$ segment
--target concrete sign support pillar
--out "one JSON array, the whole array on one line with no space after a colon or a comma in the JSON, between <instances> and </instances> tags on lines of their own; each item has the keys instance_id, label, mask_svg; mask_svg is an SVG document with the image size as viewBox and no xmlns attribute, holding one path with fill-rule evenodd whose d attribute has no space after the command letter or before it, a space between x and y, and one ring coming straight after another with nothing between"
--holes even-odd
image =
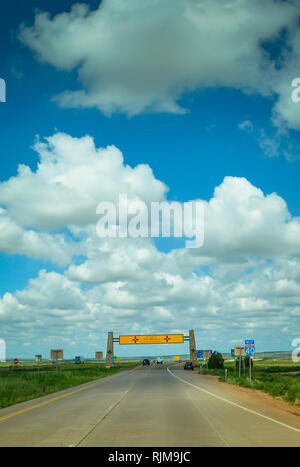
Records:
<instances>
[{"instance_id":1,"label":"concrete sign support pillar","mask_svg":"<svg viewBox=\"0 0 300 467\"><path fill-rule=\"evenodd\" d=\"M190 361L194 362L192 363L197 363L197 352L196 345L195 341L194 330L190 330L189 332L189 336L190 354Z\"/></svg>"},{"instance_id":2,"label":"concrete sign support pillar","mask_svg":"<svg viewBox=\"0 0 300 467\"><path fill-rule=\"evenodd\" d=\"M107 346L106 357L106 367L108 368L113 367L113 332L108 332Z\"/></svg>"}]
</instances>

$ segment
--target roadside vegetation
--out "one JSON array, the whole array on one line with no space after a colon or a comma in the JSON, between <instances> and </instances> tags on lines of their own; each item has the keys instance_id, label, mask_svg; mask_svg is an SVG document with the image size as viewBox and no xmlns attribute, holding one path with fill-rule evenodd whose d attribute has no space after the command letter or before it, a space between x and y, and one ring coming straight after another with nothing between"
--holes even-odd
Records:
<instances>
[{"instance_id":1,"label":"roadside vegetation","mask_svg":"<svg viewBox=\"0 0 300 467\"><path fill-rule=\"evenodd\" d=\"M44 365L32 367L7 367L0 372L0 409L11 405L29 400L92 381L110 375L114 374L124 369L130 369L140 364L140 362L120 362L112 368L105 368L105 363L86 363L84 364L62 363L58 365L58 373L55 365Z\"/></svg>"},{"instance_id":2,"label":"roadside vegetation","mask_svg":"<svg viewBox=\"0 0 300 467\"><path fill-rule=\"evenodd\" d=\"M266 392L272 396L280 398L294 405L300 406L300 363L295 363L291 361L282 361L263 360L259 361L255 361L252 370L252 380L250 384L249 372L249 368L241 368L240 378L238 368L234 369L234 362L224 362L224 369L210 369L200 364L199 372L204 375L206 374L218 376L220 381Z\"/></svg>"}]
</instances>

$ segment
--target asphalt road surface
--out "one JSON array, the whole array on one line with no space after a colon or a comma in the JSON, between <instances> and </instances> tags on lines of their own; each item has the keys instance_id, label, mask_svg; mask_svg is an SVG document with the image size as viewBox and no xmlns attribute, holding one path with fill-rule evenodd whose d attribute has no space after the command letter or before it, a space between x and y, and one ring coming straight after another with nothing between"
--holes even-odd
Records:
<instances>
[{"instance_id":1,"label":"asphalt road surface","mask_svg":"<svg viewBox=\"0 0 300 467\"><path fill-rule=\"evenodd\" d=\"M184 371L182 364L158 365L154 364L149 367L139 367L134 370L124 371L97 381L0 410L0 446L77 446L136 447L140 446L165 447L218 446L300 446L300 420L297 416L249 398L244 394L230 389L190 371Z\"/></svg>"}]
</instances>

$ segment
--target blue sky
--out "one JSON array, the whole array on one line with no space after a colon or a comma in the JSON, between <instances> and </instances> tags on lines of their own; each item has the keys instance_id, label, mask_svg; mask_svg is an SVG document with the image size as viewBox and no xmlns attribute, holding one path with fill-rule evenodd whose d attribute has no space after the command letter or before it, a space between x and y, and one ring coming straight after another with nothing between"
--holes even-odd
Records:
<instances>
[{"instance_id":1,"label":"blue sky","mask_svg":"<svg viewBox=\"0 0 300 467\"><path fill-rule=\"evenodd\" d=\"M67 90L72 91L84 88L92 93L91 76L83 82L77 73L82 65L75 65L65 69L60 65L55 66L55 56L50 58L44 50L41 31L37 29L37 36L19 37L21 24L27 28L33 25L37 10L49 11L51 20L43 25L46 31L57 14L70 11L73 1L26 1L2 2L0 24L1 56L0 76L7 82L7 103L0 103L1 145L1 164L0 181L4 182L17 175L17 166L22 163L36 172L38 160L38 152L32 148L37 134L42 138L62 133L78 138L90 135L99 149L112 144L123 153L124 163L132 167L143 164L150 166L154 177L168 186L167 199L182 202L197 199L208 201L214 196L214 190L222 184L225 177L243 178L263 192L264 196L275 193L284 200L293 220L300 216L299 192L300 160L299 112L289 120L291 113L281 106L280 123L274 123L274 108L279 100L279 83L267 92L258 85L262 77L255 78L255 84L246 82L238 86L231 77L210 86L200 79L190 90L183 84L176 98L177 104L188 111L184 113L142 109L130 116L123 102L117 103L120 109L109 114L95 105L70 106L60 105L52 98ZM4 246L0 255L0 297L27 289L30 279L37 278L40 270L53 271L63 276L71 264L78 264L75 259L62 265L40 255L16 254L13 248ZM5 323L9 355L29 356L43 348L45 354L50 344L60 344L60 339L40 342L38 332L27 339L23 333L21 340L11 338L9 313ZM266 44L257 36L257 43L270 59L277 59L286 43L282 31L285 26L297 31L297 26L287 17L286 24L277 25L277 36L272 30ZM272 333L268 331L266 337L257 330L261 350L285 350L290 348L291 334L282 337L280 326ZM220 350L228 351L234 340L250 337L241 329L237 332L221 333L220 344L215 343L219 330L206 335L203 344L209 347L220 345ZM157 251L168 254L176 244L171 240L160 240L155 241ZM262 258L270 262L270 254L251 254L251 260L258 261L253 270L260 271ZM79 354L91 352L87 344L69 346L69 355L76 349ZM282 251L271 257L272 265L290 248L283 241ZM291 259L298 261L298 251L296 247L286 260L285 271ZM23 223L22 228L45 231L29 221ZM122 328L129 333L132 322L121 317ZM66 36L66 42L61 41L61 50L66 52L67 58L70 37ZM49 235L68 231L67 223L62 229L49 229ZM300 302L295 302L291 313L296 320ZM27 303L35 319L39 319L36 307ZM223 266L224 256L211 261L214 265ZM265 71L266 81L275 81L273 73ZM90 9L97 11L99 2L89 1ZM158 306L163 306L172 313L171 307L165 299ZM254 69L255 57L250 54L249 69ZM101 68L99 72L99 86L105 87ZM203 272L212 263L209 259L207 264L198 263ZM47 338L47 327L45 323L39 331ZM278 299L278 314L286 306ZM101 322L101 300L94 300L98 306ZM286 93L291 91L290 83L286 77ZM195 329L203 340L200 323ZM85 337L77 338L77 342L87 342L89 338ZM286 62L278 69L283 71L290 65ZM242 258L249 257L247 249L240 254ZM102 334L99 344L103 348L105 341ZM157 18L163 17L164 12L157 11ZM298 284L299 276L289 278ZM81 332L74 330L72 336L80 336ZM0 199L0 206L7 208L7 204ZM268 314L263 303L261 314ZM271 143L276 153L268 152ZM139 329L136 319L136 332L143 329L143 323ZM103 318L105 330L110 323ZM295 62L299 65L295 46ZM242 122L250 122L250 126L244 127ZM276 12L271 20L277 23ZM162 2L171 12L168 2ZM175 317L176 327L182 327ZM192 321L182 324L184 329ZM158 328L167 326L163 321ZM294 290L290 299L295 300ZM71 339L72 330L66 336ZM198 267L193 264L191 272ZM271 310L277 308L272 302ZM95 80L98 72L95 65ZM84 279L79 287L84 288ZM283 72L279 80L285 79ZM158 353L166 350L157 348ZM151 326L156 330L155 321ZM127 18L123 10L120 14ZM150 305L148 312L154 311ZM52 312L50 306L46 313ZM117 54L113 51L113 60ZM281 325L286 329L286 322Z\"/></svg>"}]
</instances>

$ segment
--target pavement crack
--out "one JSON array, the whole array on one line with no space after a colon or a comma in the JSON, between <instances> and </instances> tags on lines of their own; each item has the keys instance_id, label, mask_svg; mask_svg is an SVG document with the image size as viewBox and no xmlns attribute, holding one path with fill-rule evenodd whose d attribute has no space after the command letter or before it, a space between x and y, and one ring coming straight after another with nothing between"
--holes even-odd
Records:
<instances>
[{"instance_id":1,"label":"pavement crack","mask_svg":"<svg viewBox=\"0 0 300 467\"><path fill-rule=\"evenodd\" d=\"M121 398L113 405L109 407L108 411L99 419L99 421L94 424L93 425L83 437L75 444L71 445L73 447L79 447L92 433L112 412L114 409L118 407L121 402L122 402L129 392L137 383L136 381L126 392L122 394Z\"/></svg>"}]
</instances>

